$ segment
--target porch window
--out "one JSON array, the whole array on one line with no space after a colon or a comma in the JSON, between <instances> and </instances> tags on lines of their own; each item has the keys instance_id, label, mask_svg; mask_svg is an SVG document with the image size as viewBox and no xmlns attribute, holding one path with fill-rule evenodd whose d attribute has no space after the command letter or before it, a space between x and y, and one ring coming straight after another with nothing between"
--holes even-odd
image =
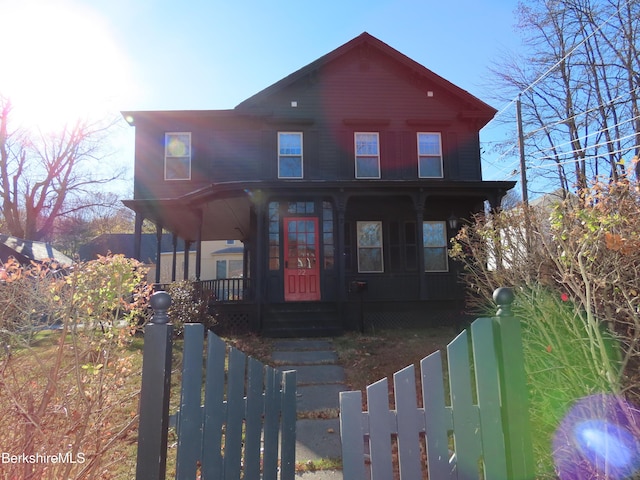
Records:
<instances>
[{"instance_id":1,"label":"porch window","mask_svg":"<svg viewBox=\"0 0 640 480\"><path fill-rule=\"evenodd\" d=\"M270 202L268 206L268 213L269 217L268 221L269 235L269 270L279 270L280 266L280 224L279 220L280 216L280 207L279 202Z\"/></svg>"},{"instance_id":2,"label":"porch window","mask_svg":"<svg viewBox=\"0 0 640 480\"><path fill-rule=\"evenodd\" d=\"M241 278L243 275L243 265L242 260L216 260L216 279L233 278Z\"/></svg>"},{"instance_id":3,"label":"porch window","mask_svg":"<svg viewBox=\"0 0 640 480\"><path fill-rule=\"evenodd\" d=\"M443 178L442 148L441 147L441 137L440 133L417 133L418 155L418 173L420 178Z\"/></svg>"},{"instance_id":4,"label":"porch window","mask_svg":"<svg viewBox=\"0 0 640 480\"><path fill-rule=\"evenodd\" d=\"M322 209L323 213L322 223L323 235L323 250L324 268L329 269L333 268L335 263L335 248L334 225L334 218L332 204L324 200Z\"/></svg>"},{"instance_id":5,"label":"porch window","mask_svg":"<svg viewBox=\"0 0 640 480\"><path fill-rule=\"evenodd\" d=\"M370 273L383 272L382 227L382 222L378 221L358 221L356 225L356 229L358 252L358 269L359 273Z\"/></svg>"},{"instance_id":6,"label":"porch window","mask_svg":"<svg viewBox=\"0 0 640 480\"><path fill-rule=\"evenodd\" d=\"M355 174L356 178L380 178L380 165L379 142L379 136L378 132L357 132L354 134L355 146Z\"/></svg>"},{"instance_id":7,"label":"porch window","mask_svg":"<svg viewBox=\"0 0 640 480\"><path fill-rule=\"evenodd\" d=\"M165 163L164 176L165 180L191 180L191 132L167 132L165 135Z\"/></svg>"},{"instance_id":8,"label":"porch window","mask_svg":"<svg viewBox=\"0 0 640 480\"><path fill-rule=\"evenodd\" d=\"M278 137L278 178L303 178L303 136L301 132L279 132Z\"/></svg>"},{"instance_id":9,"label":"porch window","mask_svg":"<svg viewBox=\"0 0 640 480\"><path fill-rule=\"evenodd\" d=\"M425 268L425 272L444 272L448 271L447 243L446 230L446 222L442 221L423 221L423 228L424 256Z\"/></svg>"}]
</instances>

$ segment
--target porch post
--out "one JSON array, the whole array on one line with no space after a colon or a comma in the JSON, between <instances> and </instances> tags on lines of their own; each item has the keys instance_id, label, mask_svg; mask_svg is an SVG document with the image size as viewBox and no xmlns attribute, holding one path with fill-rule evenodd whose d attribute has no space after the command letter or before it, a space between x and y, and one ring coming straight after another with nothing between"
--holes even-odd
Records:
<instances>
[{"instance_id":1,"label":"porch post","mask_svg":"<svg viewBox=\"0 0 640 480\"><path fill-rule=\"evenodd\" d=\"M347 324L347 291L346 270L345 247L345 226L346 204L346 199L344 195L339 195L334 199L337 215L337 248L336 250L338 274L338 313L343 329Z\"/></svg>"},{"instance_id":2,"label":"porch post","mask_svg":"<svg viewBox=\"0 0 640 480\"><path fill-rule=\"evenodd\" d=\"M177 236L174 232L172 235L172 248L173 246L172 255L172 270L171 281L174 282L176 281L177 259L177 248L178 238Z\"/></svg>"},{"instance_id":3,"label":"porch post","mask_svg":"<svg viewBox=\"0 0 640 480\"><path fill-rule=\"evenodd\" d=\"M183 270L184 272L183 279L188 281L189 277L189 254L191 245L191 241L185 239L184 244L184 266Z\"/></svg>"},{"instance_id":4,"label":"porch post","mask_svg":"<svg viewBox=\"0 0 640 480\"><path fill-rule=\"evenodd\" d=\"M337 220L337 257L339 287L338 298L341 303L346 302L347 298L346 273L345 244L345 226L346 200L342 197L336 198Z\"/></svg>"},{"instance_id":5,"label":"porch post","mask_svg":"<svg viewBox=\"0 0 640 480\"><path fill-rule=\"evenodd\" d=\"M156 225L156 264L155 281L156 285L160 283L161 275L160 277L161 269L161 259L162 237L162 232L163 228L161 223L159 221Z\"/></svg>"},{"instance_id":6,"label":"porch post","mask_svg":"<svg viewBox=\"0 0 640 480\"><path fill-rule=\"evenodd\" d=\"M256 274L255 279L255 297L257 309L257 318L250 327L251 330L256 331L262 330L262 317L265 292L264 285L264 279L266 275L265 266L266 251L265 238L266 234L265 229L265 200L259 190L254 197L255 203L254 203L256 215L255 248L256 255L255 262L255 268Z\"/></svg>"},{"instance_id":7,"label":"porch post","mask_svg":"<svg viewBox=\"0 0 640 480\"><path fill-rule=\"evenodd\" d=\"M197 215L199 219L199 223L198 228L196 232L196 252L195 279L198 283L201 279L201 272L202 250L202 211L198 211Z\"/></svg>"},{"instance_id":8,"label":"porch post","mask_svg":"<svg viewBox=\"0 0 640 480\"><path fill-rule=\"evenodd\" d=\"M243 243L243 255L242 259L243 261L243 278L247 280L250 276L249 265L250 261L249 260L250 250L251 241L245 237L242 241Z\"/></svg>"},{"instance_id":9,"label":"porch post","mask_svg":"<svg viewBox=\"0 0 640 480\"><path fill-rule=\"evenodd\" d=\"M425 197L423 193L419 193L414 199L415 203L414 205L416 213L416 230L417 234L418 260L419 284L420 300L424 300L427 299L427 285L424 267L425 258L424 257L424 241L423 228Z\"/></svg>"},{"instance_id":10,"label":"porch post","mask_svg":"<svg viewBox=\"0 0 640 480\"><path fill-rule=\"evenodd\" d=\"M134 236L134 258L139 261L141 261L141 243L142 227L145 217L136 211L135 217Z\"/></svg>"}]
</instances>

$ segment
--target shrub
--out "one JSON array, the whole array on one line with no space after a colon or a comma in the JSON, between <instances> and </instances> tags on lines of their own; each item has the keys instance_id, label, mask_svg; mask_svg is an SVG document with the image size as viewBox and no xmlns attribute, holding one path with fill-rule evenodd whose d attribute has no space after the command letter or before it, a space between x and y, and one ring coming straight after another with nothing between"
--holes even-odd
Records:
<instances>
[{"instance_id":1,"label":"shrub","mask_svg":"<svg viewBox=\"0 0 640 480\"><path fill-rule=\"evenodd\" d=\"M584 204L573 201L559 202L552 210L519 208L477 218L475 223L464 227L453 241L452 255L465 265L463 279L469 287L468 307L477 311L486 307L494 289L500 286L511 286L516 289L533 290L541 285L560 295L563 291L571 297L576 312L587 317L589 326L602 322L618 339L622 354L618 378L610 378L611 383L620 385L629 399L637 403L640 398L640 319L640 233L637 228L637 220L640 216L640 197L628 184L623 182L612 185L596 185Z\"/></svg>"},{"instance_id":2,"label":"shrub","mask_svg":"<svg viewBox=\"0 0 640 480\"><path fill-rule=\"evenodd\" d=\"M58 265L54 263L48 264L32 264L24 268L12 257L1 266L3 274L0 280L0 342L7 347L14 347L24 343L29 344L37 332L59 321L61 304L56 296L61 284L61 278Z\"/></svg>"},{"instance_id":3,"label":"shrub","mask_svg":"<svg viewBox=\"0 0 640 480\"><path fill-rule=\"evenodd\" d=\"M207 302L199 296L192 281L186 280L170 283L166 291L171 295L172 302L168 312L170 320L173 325L173 329L174 335L179 336L184 332L184 323L195 323L202 322L208 327L214 325L214 320L207 310Z\"/></svg>"},{"instance_id":4,"label":"shrub","mask_svg":"<svg viewBox=\"0 0 640 480\"><path fill-rule=\"evenodd\" d=\"M0 361L0 442L6 455L17 455L17 463L3 462L2 472L5 477L26 479L47 478L77 479L82 478L116 479L114 462L122 463L121 455L110 458L110 452L119 441L126 438L133 442L137 418L137 397L139 393L139 377L133 374L139 370L139 353L131 349L133 338L125 322L120 327L115 320L126 319L144 304L147 287L141 280L145 275L139 263L120 256L107 256L94 261L76 265L67 276L54 275L49 266L22 267L12 264L1 290L0 305L6 309L11 298L24 286L19 306L13 310L18 323L28 326L33 310L24 306L37 305L50 307L61 322L61 329L37 332L26 337L21 330L4 332L15 348L7 351Z\"/></svg>"},{"instance_id":5,"label":"shrub","mask_svg":"<svg viewBox=\"0 0 640 480\"><path fill-rule=\"evenodd\" d=\"M513 305L514 314L521 319L522 325L525 365L528 381L530 406L529 411L531 423L535 458L537 462L537 478L555 478L551 447L553 436L571 405L577 400L598 393L617 393L621 392L620 377L620 352L615 337L599 322L591 322L587 316L577 310L567 293L560 294L538 287L529 290L521 289Z\"/></svg>"},{"instance_id":6,"label":"shrub","mask_svg":"<svg viewBox=\"0 0 640 480\"><path fill-rule=\"evenodd\" d=\"M517 292L515 310L524 323L525 360L531 397L531 417L537 458L540 462L540 478L555 478L551 465L551 436L572 403L592 394L617 394L636 404L640 404L640 315L640 232L637 228L637 220L640 216L640 199L637 192L623 181L615 184L598 184L580 199L560 201L552 208L517 208L478 217L475 222L464 227L453 241L451 255L465 265L463 279L469 288L468 307L476 312L486 312L493 290L500 286L511 286Z\"/></svg>"}]
</instances>

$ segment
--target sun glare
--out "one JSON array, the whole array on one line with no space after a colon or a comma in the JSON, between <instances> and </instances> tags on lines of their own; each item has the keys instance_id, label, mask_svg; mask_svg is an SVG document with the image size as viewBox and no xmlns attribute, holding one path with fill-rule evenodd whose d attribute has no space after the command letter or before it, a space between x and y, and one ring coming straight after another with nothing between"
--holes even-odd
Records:
<instances>
[{"instance_id":1,"label":"sun glare","mask_svg":"<svg viewBox=\"0 0 640 480\"><path fill-rule=\"evenodd\" d=\"M24 126L46 130L56 129L79 118L97 119L105 116L116 108L116 102L122 98L126 88L126 62L104 21L95 13L86 7L66 1L28 0L1 7L3 21L0 30L0 42L4 56L0 64L0 95L9 98L13 106L14 119Z\"/></svg>"}]
</instances>

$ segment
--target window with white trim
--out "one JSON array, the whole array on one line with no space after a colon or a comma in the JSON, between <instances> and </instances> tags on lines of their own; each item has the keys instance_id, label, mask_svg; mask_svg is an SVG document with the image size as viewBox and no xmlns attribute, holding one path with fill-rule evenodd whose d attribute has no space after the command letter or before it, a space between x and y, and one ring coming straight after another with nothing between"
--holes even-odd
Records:
<instances>
[{"instance_id":1,"label":"window with white trim","mask_svg":"<svg viewBox=\"0 0 640 480\"><path fill-rule=\"evenodd\" d=\"M303 178L303 136L302 132L278 132L278 178Z\"/></svg>"},{"instance_id":2,"label":"window with white trim","mask_svg":"<svg viewBox=\"0 0 640 480\"><path fill-rule=\"evenodd\" d=\"M358 253L358 273L375 273L384 271L383 264L382 221L358 221L356 224L356 232Z\"/></svg>"},{"instance_id":3,"label":"window with white trim","mask_svg":"<svg viewBox=\"0 0 640 480\"><path fill-rule=\"evenodd\" d=\"M446 221L423 221L424 265L424 272L444 272L448 271L448 259L447 246L446 225Z\"/></svg>"},{"instance_id":4,"label":"window with white trim","mask_svg":"<svg viewBox=\"0 0 640 480\"><path fill-rule=\"evenodd\" d=\"M380 178L379 132L354 132L355 154L355 177L360 179L375 178Z\"/></svg>"},{"instance_id":5,"label":"window with white trim","mask_svg":"<svg viewBox=\"0 0 640 480\"><path fill-rule=\"evenodd\" d=\"M441 133L425 132L417 134L418 162L418 172L419 178L443 178L443 166L441 140Z\"/></svg>"},{"instance_id":6,"label":"window with white trim","mask_svg":"<svg viewBox=\"0 0 640 480\"><path fill-rule=\"evenodd\" d=\"M164 176L165 180L191 180L191 132L165 132L165 161Z\"/></svg>"}]
</instances>

